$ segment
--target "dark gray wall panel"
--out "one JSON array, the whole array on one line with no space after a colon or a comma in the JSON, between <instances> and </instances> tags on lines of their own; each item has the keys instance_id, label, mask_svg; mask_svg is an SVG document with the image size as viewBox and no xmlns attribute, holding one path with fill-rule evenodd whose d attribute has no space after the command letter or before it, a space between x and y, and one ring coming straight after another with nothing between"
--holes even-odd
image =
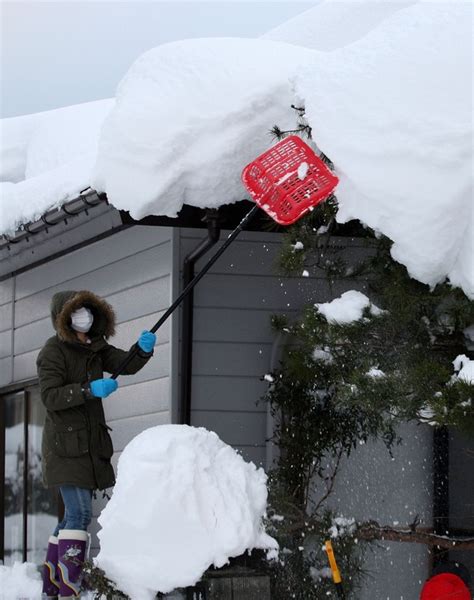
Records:
<instances>
[{"instance_id":1,"label":"dark gray wall panel","mask_svg":"<svg viewBox=\"0 0 474 600\"><path fill-rule=\"evenodd\" d=\"M326 302L338 296L349 289L365 290L367 285L361 282L348 285L347 282L337 281L331 286L325 279L295 278L278 278L265 275L259 276L242 275L233 277L221 274L215 275L209 273L195 289L195 304L197 308L206 307L241 308L256 310L276 311L283 312L287 309L293 310L314 302Z\"/></svg>"},{"instance_id":2,"label":"dark gray wall panel","mask_svg":"<svg viewBox=\"0 0 474 600\"><path fill-rule=\"evenodd\" d=\"M266 433L266 413L260 413L201 411L196 411L192 410L192 424L198 427L202 426L218 434L221 439L228 444L237 446L242 445L254 445L256 440L264 441Z\"/></svg>"},{"instance_id":3,"label":"dark gray wall panel","mask_svg":"<svg viewBox=\"0 0 474 600\"><path fill-rule=\"evenodd\" d=\"M197 410L223 410L236 411L241 410L251 412L261 412L266 410L266 405L262 402L256 404L268 388L268 383L262 380L258 377L249 377L251 376L239 377L230 375L222 376L211 376L213 377L195 375L193 378L192 401L193 408Z\"/></svg>"},{"instance_id":4,"label":"dark gray wall panel","mask_svg":"<svg viewBox=\"0 0 474 600\"><path fill-rule=\"evenodd\" d=\"M451 515L450 526L454 528L467 529L474 532L474 439L471 437L458 431L452 430L450 433L450 446L449 450L450 470L450 482L449 486L450 498L450 509Z\"/></svg>"},{"instance_id":5,"label":"dark gray wall panel","mask_svg":"<svg viewBox=\"0 0 474 600\"><path fill-rule=\"evenodd\" d=\"M265 446L234 446L235 449L241 454L244 459L249 462L253 462L257 467L263 467L265 470L266 452Z\"/></svg>"},{"instance_id":6,"label":"dark gray wall panel","mask_svg":"<svg viewBox=\"0 0 474 600\"><path fill-rule=\"evenodd\" d=\"M269 370L271 354L271 344L249 344L200 342L193 344L193 372L197 375L222 376L252 376L258 378L263 376Z\"/></svg>"},{"instance_id":7,"label":"dark gray wall panel","mask_svg":"<svg viewBox=\"0 0 474 600\"><path fill-rule=\"evenodd\" d=\"M243 307L233 309L203 307L195 309L194 316L194 341L220 341L224 340L228 342L252 342L267 343L272 337L271 318L274 312L265 310L251 311Z\"/></svg>"}]
</instances>

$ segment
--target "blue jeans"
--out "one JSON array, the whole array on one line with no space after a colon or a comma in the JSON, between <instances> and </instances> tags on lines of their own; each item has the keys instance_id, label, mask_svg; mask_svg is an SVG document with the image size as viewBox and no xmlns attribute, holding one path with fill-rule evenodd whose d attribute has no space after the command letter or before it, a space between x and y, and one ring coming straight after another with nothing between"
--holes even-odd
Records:
<instances>
[{"instance_id":1,"label":"blue jeans","mask_svg":"<svg viewBox=\"0 0 474 600\"><path fill-rule=\"evenodd\" d=\"M64 529L81 530L86 531L92 519L92 490L70 485L64 485L59 488L65 507L65 511L63 520L57 524L53 535L57 536L60 530Z\"/></svg>"}]
</instances>

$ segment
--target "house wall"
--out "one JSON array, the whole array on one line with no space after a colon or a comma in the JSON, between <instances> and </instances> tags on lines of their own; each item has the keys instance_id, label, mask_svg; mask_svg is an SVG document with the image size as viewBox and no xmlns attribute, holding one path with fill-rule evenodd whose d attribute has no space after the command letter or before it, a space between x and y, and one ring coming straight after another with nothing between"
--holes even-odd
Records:
<instances>
[{"instance_id":1,"label":"house wall","mask_svg":"<svg viewBox=\"0 0 474 600\"><path fill-rule=\"evenodd\" d=\"M223 440L239 449L244 457L268 468L272 461L272 446L264 443L273 427L265 405L256 403L268 387L262 376L277 367L281 349L284 339L278 339L270 327L271 314L284 313L294 319L303 305L331 300L350 288L364 291L367 282L335 280L330 286L322 269L315 267L309 268L309 277L280 277L275 265L282 237L275 233L246 232L241 234L219 259L195 290L192 399L192 424L214 430ZM333 508L338 514L363 520L374 519L384 524L411 523L417 514L426 526L431 524L431 471L432 430L427 426L408 426L399 431L405 441L390 455L382 443L369 443L355 450L349 459L343 461L337 483L331 499ZM380 543L379 550L370 555L366 565L371 577L357 594L358 600L381 598L392 600L415 600L429 571L429 555L425 547L412 544ZM333 238L328 249L327 258L341 258L349 264L355 264L370 252L364 241ZM178 266L182 264L184 255L193 250L204 236L203 232L183 229L180 233ZM216 249L198 261L196 272ZM223 231L220 239L225 240L229 232Z\"/></svg>"},{"instance_id":2,"label":"house wall","mask_svg":"<svg viewBox=\"0 0 474 600\"><path fill-rule=\"evenodd\" d=\"M278 358L281 342L272 330L270 320L273 314L286 313L290 318L296 316L304 304L329 301L348 289L348 283L336 280L331 287L322 269L315 267L311 268L309 277L281 277L277 272L276 260L281 244L281 233L243 232L223 254L195 289L192 400L191 423L196 426L203 426L216 431L223 440L239 449L245 458L268 468L271 461L271 447L265 444L271 430L267 407L258 401L268 388L263 376L278 366ZM356 262L368 252L361 240L340 239L331 240L334 256L344 256ZM186 255L194 249L206 235L201 231L181 228L179 235L179 259L175 265L181 266ZM222 231L220 242L197 262L196 273L228 236L229 231ZM365 282L356 282L351 288L364 289Z\"/></svg>"},{"instance_id":3,"label":"house wall","mask_svg":"<svg viewBox=\"0 0 474 600\"><path fill-rule=\"evenodd\" d=\"M0 283L0 386L36 377L36 357L45 340L54 333L49 314L49 306L52 295L57 291L69 289L88 289L105 298L115 309L118 323L117 334L110 342L119 347L127 348L133 344L142 330L151 327L169 305L172 292L171 274L172 256L172 232L170 228L140 226L129 228L6 280ZM137 433L150 426L171 422L170 387L171 359L170 340L172 324L170 319L160 330L154 358L137 375L119 378L119 390L104 403L107 419L111 427L115 450L113 461L115 466L122 449ZM99 514L104 503L101 497L95 504L94 517ZM95 521L92 528L93 535L97 529ZM93 549L98 545L94 534Z\"/></svg>"}]
</instances>

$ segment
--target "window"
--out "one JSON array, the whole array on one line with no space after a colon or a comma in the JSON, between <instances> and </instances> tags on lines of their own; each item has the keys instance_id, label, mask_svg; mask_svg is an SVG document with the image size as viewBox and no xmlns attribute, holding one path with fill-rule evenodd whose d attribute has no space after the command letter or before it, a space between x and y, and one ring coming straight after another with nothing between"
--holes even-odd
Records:
<instances>
[{"instance_id":1,"label":"window","mask_svg":"<svg viewBox=\"0 0 474 600\"><path fill-rule=\"evenodd\" d=\"M0 557L7 566L15 561L26 561L39 563L43 561L48 540L57 522L58 506L55 492L43 488L41 466L41 441L45 410L40 398L38 385L34 384L0 393L0 477L0 486L3 481L3 517L0 521Z\"/></svg>"}]
</instances>

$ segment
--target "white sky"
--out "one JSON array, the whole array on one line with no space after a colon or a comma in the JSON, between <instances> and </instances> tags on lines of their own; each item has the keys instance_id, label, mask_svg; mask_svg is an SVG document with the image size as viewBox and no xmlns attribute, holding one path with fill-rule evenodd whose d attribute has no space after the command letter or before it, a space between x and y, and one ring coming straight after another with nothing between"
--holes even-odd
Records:
<instances>
[{"instance_id":1,"label":"white sky","mask_svg":"<svg viewBox=\"0 0 474 600\"><path fill-rule=\"evenodd\" d=\"M146 50L163 43L184 38L224 36L255 37L309 8L319 2L254 1L226 2L222 1L200 2L196 1L150 2L118 2L109 0L100 2L91 1L33 2L21 1L1 2L1 88L0 117L11 117L114 96L117 84L135 59Z\"/></svg>"}]
</instances>

